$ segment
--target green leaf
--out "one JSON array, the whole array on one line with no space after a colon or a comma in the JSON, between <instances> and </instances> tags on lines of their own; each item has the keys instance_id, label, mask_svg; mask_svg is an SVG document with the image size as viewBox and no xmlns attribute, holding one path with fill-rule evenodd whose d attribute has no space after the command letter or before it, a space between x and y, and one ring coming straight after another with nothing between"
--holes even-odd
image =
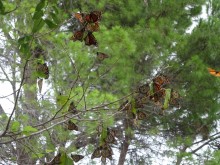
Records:
<instances>
[{"instance_id":1,"label":"green leaf","mask_svg":"<svg viewBox=\"0 0 220 165\"><path fill-rule=\"evenodd\" d=\"M29 43L23 43L25 44L21 44L19 48L20 52L22 52L25 56L26 59L29 59L30 57L31 56Z\"/></svg>"},{"instance_id":2,"label":"green leaf","mask_svg":"<svg viewBox=\"0 0 220 165\"><path fill-rule=\"evenodd\" d=\"M34 132L35 132L39 131L37 129L32 127L33 126L25 126L23 129L23 133L26 135L28 135Z\"/></svg>"},{"instance_id":3,"label":"green leaf","mask_svg":"<svg viewBox=\"0 0 220 165\"><path fill-rule=\"evenodd\" d=\"M41 0L36 7L36 11L40 11L45 5L45 0Z\"/></svg>"},{"instance_id":4,"label":"green leaf","mask_svg":"<svg viewBox=\"0 0 220 165\"><path fill-rule=\"evenodd\" d=\"M11 130L14 132L20 131L19 130L20 126L20 122L16 121L14 121L11 126Z\"/></svg>"},{"instance_id":5,"label":"green leaf","mask_svg":"<svg viewBox=\"0 0 220 165\"><path fill-rule=\"evenodd\" d=\"M58 8L56 7L58 6L52 6L53 9L55 13L56 14L60 13L59 12Z\"/></svg>"},{"instance_id":6,"label":"green leaf","mask_svg":"<svg viewBox=\"0 0 220 165\"><path fill-rule=\"evenodd\" d=\"M50 29L53 29L57 27L57 24L53 23L51 20L47 19L44 20L46 24L47 24Z\"/></svg>"},{"instance_id":7,"label":"green leaf","mask_svg":"<svg viewBox=\"0 0 220 165\"><path fill-rule=\"evenodd\" d=\"M34 21L34 25L32 31L34 33L38 32L44 25L45 23L43 19L41 18L39 19Z\"/></svg>"},{"instance_id":8,"label":"green leaf","mask_svg":"<svg viewBox=\"0 0 220 165\"><path fill-rule=\"evenodd\" d=\"M73 161L70 157L69 158L67 154L63 152L61 156L61 160L60 158L61 161L60 165L74 165Z\"/></svg>"},{"instance_id":9,"label":"green leaf","mask_svg":"<svg viewBox=\"0 0 220 165\"><path fill-rule=\"evenodd\" d=\"M0 1L0 14L4 14L5 12L5 8L1 0Z\"/></svg>"},{"instance_id":10,"label":"green leaf","mask_svg":"<svg viewBox=\"0 0 220 165\"><path fill-rule=\"evenodd\" d=\"M35 11L35 12L32 19L35 20L39 19L40 17L41 19L44 14L42 10L39 11Z\"/></svg>"},{"instance_id":11,"label":"green leaf","mask_svg":"<svg viewBox=\"0 0 220 165\"><path fill-rule=\"evenodd\" d=\"M163 109L167 109L168 107L171 95L171 89L166 89L165 92L165 98L164 102Z\"/></svg>"},{"instance_id":12,"label":"green leaf","mask_svg":"<svg viewBox=\"0 0 220 165\"><path fill-rule=\"evenodd\" d=\"M103 144L105 139L106 139L107 135L107 128L106 124L103 124L101 135L101 139L99 140L101 140L100 144Z\"/></svg>"},{"instance_id":13,"label":"green leaf","mask_svg":"<svg viewBox=\"0 0 220 165\"><path fill-rule=\"evenodd\" d=\"M58 19L57 14L55 14L52 12L50 12L50 14L53 20L56 24L59 24L60 22L59 17Z\"/></svg>"}]
</instances>

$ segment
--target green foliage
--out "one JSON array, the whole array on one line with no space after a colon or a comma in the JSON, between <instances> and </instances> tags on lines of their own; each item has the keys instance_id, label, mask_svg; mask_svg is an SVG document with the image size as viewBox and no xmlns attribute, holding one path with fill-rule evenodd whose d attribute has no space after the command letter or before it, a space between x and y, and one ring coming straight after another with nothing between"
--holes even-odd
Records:
<instances>
[{"instance_id":1,"label":"green foliage","mask_svg":"<svg viewBox=\"0 0 220 165\"><path fill-rule=\"evenodd\" d=\"M12 121L11 130L14 132L16 132L20 130L20 124L21 126L20 122L16 121L14 121L13 123Z\"/></svg>"},{"instance_id":2,"label":"green foliage","mask_svg":"<svg viewBox=\"0 0 220 165\"><path fill-rule=\"evenodd\" d=\"M31 126L26 126L22 129L24 130L22 131L24 135L31 135L29 134L39 131L37 129Z\"/></svg>"},{"instance_id":3,"label":"green foliage","mask_svg":"<svg viewBox=\"0 0 220 165\"><path fill-rule=\"evenodd\" d=\"M61 156L61 161L60 165L74 165L73 161L67 154L63 152Z\"/></svg>"}]
</instances>

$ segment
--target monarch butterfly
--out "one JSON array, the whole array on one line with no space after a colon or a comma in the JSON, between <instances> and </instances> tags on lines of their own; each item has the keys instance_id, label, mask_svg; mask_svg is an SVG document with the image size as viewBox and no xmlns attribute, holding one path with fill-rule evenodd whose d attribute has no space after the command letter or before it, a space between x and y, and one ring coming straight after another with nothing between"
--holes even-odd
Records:
<instances>
[{"instance_id":1,"label":"monarch butterfly","mask_svg":"<svg viewBox=\"0 0 220 165\"><path fill-rule=\"evenodd\" d=\"M92 24L87 24L86 26L86 30L91 32L95 32L100 30L99 24L100 23L96 22Z\"/></svg>"},{"instance_id":2,"label":"monarch butterfly","mask_svg":"<svg viewBox=\"0 0 220 165\"><path fill-rule=\"evenodd\" d=\"M209 73L214 76L219 77L220 77L220 71L217 71L211 68L208 68Z\"/></svg>"},{"instance_id":3,"label":"monarch butterfly","mask_svg":"<svg viewBox=\"0 0 220 165\"><path fill-rule=\"evenodd\" d=\"M96 148L92 154L91 159L98 158L102 157L101 156L101 151L102 147L97 147L99 148Z\"/></svg>"},{"instance_id":4,"label":"monarch butterfly","mask_svg":"<svg viewBox=\"0 0 220 165\"><path fill-rule=\"evenodd\" d=\"M70 120L68 122L68 130L74 130L78 131L78 126Z\"/></svg>"},{"instance_id":5,"label":"monarch butterfly","mask_svg":"<svg viewBox=\"0 0 220 165\"><path fill-rule=\"evenodd\" d=\"M116 142L115 137L111 134L110 133L106 136L105 141L107 143L111 143L115 144Z\"/></svg>"},{"instance_id":6,"label":"monarch butterfly","mask_svg":"<svg viewBox=\"0 0 220 165\"><path fill-rule=\"evenodd\" d=\"M77 162L84 158L84 156L82 155L76 155L78 154L72 155L71 153L71 157L75 163L76 162Z\"/></svg>"},{"instance_id":7,"label":"monarch butterfly","mask_svg":"<svg viewBox=\"0 0 220 165\"><path fill-rule=\"evenodd\" d=\"M87 36L84 38L85 44L86 45L91 46L89 45L93 45L98 46L98 45L97 41L95 37L92 33L93 32L88 32Z\"/></svg>"},{"instance_id":8,"label":"monarch butterfly","mask_svg":"<svg viewBox=\"0 0 220 165\"><path fill-rule=\"evenodd\" d=\"M101 12L99 11L92 11L92 13L91 11L89 15L88 13L85 17L86 22L90 23L94 23L100 20L101 18Z\"/></svg>"},{"instance_id":9,"label":"monarch butterfly","mask_svg":"<svg viewBox=\"0 0 220 165\"><path fill-rule=\"evenodd\" d=\"M85 13L74 13L73 15L76 19L82 23L84 23L85 19L84 21Z\"/></svg>"},{"instance_id":10,"label":"monarch butterfly","mask_svg":"<svg viewBox=\"0 0 220 165\"><path fill-rule=\"evenodd\" d=\"M142 94L146 94L149 95L150 88L149 84L145 84L140 86L139 85L138 92Z\"/></svg>"},{"instance_id":11,"label":"monarch butterfly","mask_svg":"<svg viewBox=\"0 0 220 165\"><path fill-rule=\"evenodd\" d=\"M146 113L142 112L143 111L138 111L137 114L137 119L140 120L146 119L147 117Z\"/></svg>"},{"instance_id":12,"label":"monarch butterfly","mask_svg":"<svg viewBox=\"0 0 220 165\"><path fill-rule=\"evenodd\" d=\"M153 98L156 103L161 97L163 97L165 94L165 89L160 87L162 86L158 85L160 84L154 83L153 83L153 93L154 91Z\"/></svg>"},{"instance_id":13,"label":"monarch butterfly","mask_svg":"<svg viewBox=\"0 0 220 165\"><path fill-rule=\"evenodd\" d=\"M102 61L106 58L109 58L109 55L106 54L101 52L97 52L97 56L98 60Z\"/></svg>"},{"instance_id":14,"label":"monarch butterfly","mask_svg":"<svg viewBox=\"0 0 220 165\"><path fill-rule=\"evenodd\" d=\"M46 63L42 64L41 63L37 63L37 67L36 70L41 76L42 77L46 79L50 78L49 77L49 69Z\"/></svg>"},{"instance_id":15,"label":"monarch butterfly","mask_svg":"<svg viewBox=\"0 0 220 165\"><path fill-rule=\"evenodd\" d=\"M130 102L127 100L125 102L121 104L118 110L121 111L119 110L126 111L131 110L132 106Z\"/></svg>"},{"instance_id":16,"label":"monarch butterfly","mask_svg":"<svg viewBox=\"0 0 220 165\"><path fill-rule=\"evenodd\" d=\"M61 162L60 158L61 160L61 153L60 153L54 157L51 161L52 162L46 163L44 164L48 165L59 165Z\"/></svg>"},{"instance_id":17,"label":"monarch butterfly","mask_svg":"<svg viewBox=\"0 0 220 165\"><path fill-rule=\"evenodd\" d=\"M68 107L68 112L71 112L73 114L77 114L78 113L76 109L76 105L75 107L74 102L71 102L69 108Z\"/></svg>"},{"instance_id":18,"label":"monarch butterfly","mask_svg":"<svg viewBox=\"0 0 220 165\"><path fill-rule=\"evenodd\" d=\"M170 83L168 77L163 75L160 75L156 77L153 79L154 84L155 83L156 83L161 86L165 85Z\"/></svg>"},{"instance_id":19,"label":"monarch butterfly","mask_svg":"<svg viewBox=\"0 0 220 165\"><path fill-rule=\"evenodd\" d=\"M85 29L83 28L80 30L75 32L71 38L70 36L70 40L76 41L79 40L77 41L82 41L83 39Z\"/></svg>"},{"instance_id":20,"label":"monarch butterfly","mask_svg":"<svg viewBox=\"0 0 220 165\"><path fill-rule=\"evenodd\" d=\"M102 157L107 158L111 160L112 160L113 151L112 150L110 146L109 145L105 145L105 146L102 150L101 155Z\"/></svg>"}]
</instances>

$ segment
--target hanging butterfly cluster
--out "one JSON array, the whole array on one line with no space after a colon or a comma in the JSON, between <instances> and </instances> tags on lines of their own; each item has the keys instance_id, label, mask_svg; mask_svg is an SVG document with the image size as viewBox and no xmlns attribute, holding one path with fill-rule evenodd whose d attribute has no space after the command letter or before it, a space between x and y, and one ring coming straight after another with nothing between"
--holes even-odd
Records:
<instances>
[{"instance_id":1,"label":"hanging butterfly cluster","mask_svg":"<svg viewBox=\"0 0 220 165\"><path fill-rule=\"evenodd\" d=\"M130 117L134 119L141 120L143 120L147 118L149 116L145 113L147 112L142 111L142 110L147 103L153 102L157 105L161 105L162 104L161 102L163 101L166 94L166 88L165 90L166 85L170 84L168 77L163 75L157 75L153 80L151 84L145 84L138 87L136 94L132 100L130 101L126 100L125 102L120 105L119 110L122 111L127 111ZM169 99L169 104L175 106L177 106L179 101L180 95L176 91L172 89L171 92Z\"/></svg>"},{"instance_id":2,"label":"hanging butterfly cluster","mask_svg":"<svg viewBox=\"0 0 220 165\"><path fill-rule=\"evenodd\" d=\"M89 13L76 13L72 15L79 21L81 25L81 29L75 32L74 33L70 39L70 40L77 41L84 41L86 46L87 45L89 46L91 45L98 46L97 40L93 34L93 32L95 32L99 31L99 22L101 19L101 12L99 11L93 11Z\"/></svg>"},{"instance_id":3,"label":"hanging butterfly cluster","mask_svg":"<svg viewBox=\"0 0 220 165\"><path fill-rule=\"evenodd\" d=\"M104 163L106 163L106 159L112 160L113 151L110 145L113 144L117 144L117 142L115 138L116 134L116 131L112 129L107 128L107 135L104 137L103 142L100 146L96 148L92 154L91 159L97 158L101 158L101 161ZM99 135L104 131L106 130L102 130L102 126L98 126L97 129Z\"/></svg>"}]
</instances>

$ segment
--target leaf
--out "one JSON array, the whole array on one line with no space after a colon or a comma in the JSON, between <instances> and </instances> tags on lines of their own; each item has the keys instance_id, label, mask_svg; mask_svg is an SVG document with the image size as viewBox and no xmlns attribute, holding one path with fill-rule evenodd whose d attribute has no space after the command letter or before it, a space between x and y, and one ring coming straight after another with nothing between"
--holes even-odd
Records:
<instances>
[{"instance_id":1,"label":"leaf","mask_svg":"<svg viewBox=\"0 0 220 165\"><path fill-rule=\"evenodd\" d=\"M15 120L12 124L11 129L14 133L15 132L19 131L20 126L20 122L16 121Z\"/></svg>"},{"instance_id":2,"label":"leaf","mask_svg":"<svg viewBox=\"0 0 220 165\"><path fill-rule=\"evenodd\" d=\"M42 17L44 14L42 10L38 11L35 11L35 12L32 19L35 20L42 18Z\"/></svg>"},{"instance_id":3,"label":"leaf","mask_svg":"<svg viewBox=\"0 0 220 165\"><path fill-rule=\"evenodd\" d=\"M36 11L40 11L45 5L45 0L41 0L37 5L36 7Z\"/></svg>"},{"instance_id":4,"label":"leaf","mask_svg":"<svg viewBox=\"0 0 220 165\"><path fill-rule=\"evenodd\" d=\"M74 165L73 160L69 157L68 156L66 153L62 153L61 160L60 158L61 162L60 165Z\"/></svg>"},{"instance_id":5,"label":"leaf","mask_svg":"<svg viewBox=\"0 0 220 165\"><path fill-rule=\"evenodd\" d=\"M46 19L44 20L47 25L50 29L53 29L57 27L58 25L51 21L52 20Z\"/></svg>"},{"instance_id":6,"label":"leaf","mask_svg":"<svg viewBox=\"0 0 220 165\"><path fill-rule=\"evenodd\" d=\"M39 81L38 79L38 84L39 92L40 94L42 90L43 80L44 79L40 79Z\"/></svg>"},{"instance_id":7,"label":"leaf","mask_svg":"<svg viewBox=\"0 0 220 165\"><path fill-rule=\"evenodd\" d=\"M43 27L45 23L43 19L41 18L39 19L34 21L33 30L32 28L32 33L36 33L38 31Z\"/></svg>"},{"instance_id":8,"label":"leaf","mask_svg":"<svg viewBox=\"0 0 220 165\"><path fill-rule=\"evenodd\" d=\"M50 14L53 20L56 24L59 24L60 22L59 17L58 19L57 15L52 12L50 12Z\"/></svg>"},{"instance_id":9,"label":"leaf","mask_svg":"<svg viewBox=\"0 0 220 165\"><path fill-rule=\"evenodd\" d=\"M4 14L5 12L5 8L1 0L0 1L0 14Z\"/></svg>"},{"instance_id":10,"label":"leaf","mask_svg":"<svg viewBox=\"0 0 220 165\"><path fill-rule=\"evenodd\" d=\"M32 36L28 35L23 37L22 37L18 39L19 48L20 52L24 54L26 59L30 59L29 58L31 55L30 51L30 47L29 44L32 38Z\"/></svg>"},{"instance_id":11,"label":"leaf","mask_svg":"<svg viewBox=\"0 0 220 165\"><path fill-rule=\"evenodd\" d=\"M167 109L169 105L169 103L171 96L171 89L165 89L165 98L164 102L163 109Z\"/></svg>"},{"instance_id":12,"label":"leaf","mask_svg":"<svg viewBox=\"0 0 220 165\"><path fill-rule=\"evenodd\" d=\"M104 123L103 125L101 135L101 144L104 142L107 136L107 127Z\"/></svg>"},{"instance_id":13,"label":"leaf","mask_svg":"<svg viewBox=\"0 0 220 165\"><path fill-rule=\"evenodd\" d=\"M35 132L39 131L35 128L31 126L25 126L23 129L23 133L26 135L28 135L34 132Z\"/></svg>"}]
</instances>

